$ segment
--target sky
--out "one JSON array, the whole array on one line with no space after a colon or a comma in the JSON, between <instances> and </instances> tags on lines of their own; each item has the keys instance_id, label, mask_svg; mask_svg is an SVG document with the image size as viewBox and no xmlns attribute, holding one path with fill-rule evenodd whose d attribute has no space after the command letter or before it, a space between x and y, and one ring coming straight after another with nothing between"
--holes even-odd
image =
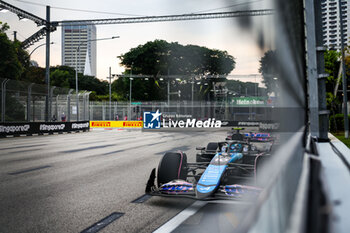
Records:
<instances>
[{"instance_id":1,"label":"sky","mask_svg":"<svg viewBox=\"0 0 350 233\"><path fill-rule=\"evenodd\" d=\"M244 75L258 74L259 60L267 49L273 48L273 41L272 16L256 16L248 19L244 18L217 19L131 24L97 25L97 38L120 36L120 39L101 41L97 42L97 77L102 80L107 78L110 66L113 74L121 74L125 69L119 65L120 61L117 57L142 44L157 39L161 39L171 42L177 42L184 45L189 44L203 46L213 49L225 50L236 59L236 68L229 74L238 77L244 77ZM272 8L268 0L173 0L135 0L131 1L119 0L102 0L98 1L82 0L46 0L4 0L8 3L45 19L45 5L51 5L51 21L115 18L142 16L154 16L190 13L219 12L249 9L263 9ZM13 31L17 31L17 39L23 41L40 29L36 24L30 21L19 21L17 16L10 12L4 13L0 12L0 21L9 23L10 29L7 35L13 40ZM54 43L51 47L50 66L61 65L61 27L51 34L51 39ZM33 52L31 59L37 61L40 66L45 67L45 45ZM29 53L37 46L46 42L44 38L27 49ZM59 8L65 8L105 12L99 13L65 10ZM258 42L263 36L264 47L258 46ZM245 79L247 81L256 81L256 76Z\"/></svg>"}]
</instances>

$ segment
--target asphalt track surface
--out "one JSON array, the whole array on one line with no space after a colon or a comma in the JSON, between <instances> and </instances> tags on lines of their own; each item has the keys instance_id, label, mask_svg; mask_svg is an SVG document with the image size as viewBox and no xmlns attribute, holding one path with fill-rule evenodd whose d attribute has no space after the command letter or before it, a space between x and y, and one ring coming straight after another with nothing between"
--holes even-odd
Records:
<instances>
[{"instance_id":1,"label":"asphalt track surface","mask_svg":"<svg viewBox=\"0 0 350 233\"><path fill-rule=\"evenodd\" d=\"M189 163L195 161L195 146L206 146L207 142L223 140L227 131L216 131L209 134L202 131L190 132L153 132L105 130L82 133L57 135L11 138L0 139L0 232L115 232L153 232L185 208L191 205L194 201L189 199L153 197L141 203L133 203L134 200L144 195L145 186L152 168L157 166L162 155L167 151L173 151L182 150L187 154Z\"/></svg>"}]
</instances>

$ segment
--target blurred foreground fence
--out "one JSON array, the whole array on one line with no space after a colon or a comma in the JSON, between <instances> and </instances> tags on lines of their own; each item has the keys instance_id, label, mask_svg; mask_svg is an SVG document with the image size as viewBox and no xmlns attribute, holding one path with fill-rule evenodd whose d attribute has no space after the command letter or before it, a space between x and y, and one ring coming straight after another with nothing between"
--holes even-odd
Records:
<instances>
[{"instance_id":1,"label":"blurred foreground fence","mask_svg":"<svg viewBox=\"0 0 350 233\"><path fill-rule=\"evenodd\" d=\"M79 111L80 121L88 120L89 113L88 115L89 96L90 92L84 91L78 93L79 105L79 110L76 105L77 99L76 94L73 89L61 88L53 86L51 87L49 97L47 94L47 86L43 85L0 78L1 86L1 122L32 122L45 121L45 102L48 101L49 111L49 121L77 121L77 111Z\"/></svg>"}]
</instances>

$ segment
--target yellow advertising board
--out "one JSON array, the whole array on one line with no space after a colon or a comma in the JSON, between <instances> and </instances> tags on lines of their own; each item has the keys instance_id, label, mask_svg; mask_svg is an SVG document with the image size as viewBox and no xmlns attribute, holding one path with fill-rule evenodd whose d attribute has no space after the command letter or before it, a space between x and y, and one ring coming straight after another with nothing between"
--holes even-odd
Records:
<instances>
[{"instance_id":1,"label":"yellow advertising board","mask_svg":"<svg viewBox=\"0 0 350 233\"><path fill-rule=\"evenodd\" d=\"M90 128L142 128L143 126L143 121L90 121Z\"/></svg>"}]
</instances>

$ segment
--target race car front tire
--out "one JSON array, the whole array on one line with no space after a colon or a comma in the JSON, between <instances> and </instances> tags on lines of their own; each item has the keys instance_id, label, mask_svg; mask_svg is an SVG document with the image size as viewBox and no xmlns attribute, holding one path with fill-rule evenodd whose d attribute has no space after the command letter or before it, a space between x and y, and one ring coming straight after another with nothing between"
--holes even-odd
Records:
<instances>
[{"instance_id":1,"label":"race car front tire","mask_svg":"<svg viewBox=\"0 0 350 233\"><path fill-rule=\"evenodd\" d=\"M163 157L160 162L158 167L157 176L157 181L158 187L173 180L178 179L186 180L187 176L187 157L185 153L181 153L167 152Z\"/></svg>"}]
</instances>

